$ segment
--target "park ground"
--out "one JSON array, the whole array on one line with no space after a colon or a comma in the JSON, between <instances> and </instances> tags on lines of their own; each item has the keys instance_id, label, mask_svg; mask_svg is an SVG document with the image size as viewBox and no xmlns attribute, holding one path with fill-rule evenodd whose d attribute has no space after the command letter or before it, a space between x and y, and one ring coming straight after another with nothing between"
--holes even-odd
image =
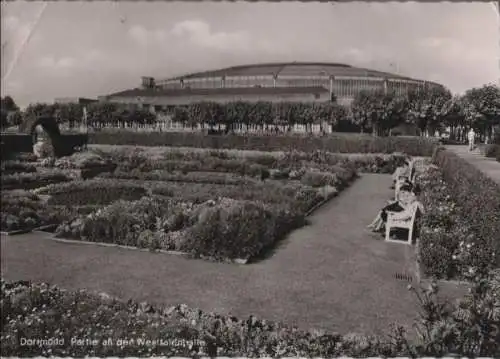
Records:
<instances>
[{"instance_id":1,"label":"park ground","mask_svg":"<svg viewBox=\"0 0 500 359\"><path fill-rule=\"evenodd\" d=\"M410 328L417 315L418 305L415 297L407 288L409 284L417 285L414 247L403 244L384 242L382 237L369 233L366 227L393 193L389 188L392 179L389 175L363 174L351 186L312 215L308 226L294 231L268 257L249 265L215 263L169 255L114 248L53 242L47 235L36 233L8 237L2 236L1 267L4 278L8 280L22 280L43 281L71 290L85 289L101 292L127 300L132 299L160 305L174 305L182 303L205 310L229 314L244 318L252 314L264 319L279 321L306 329L315 328L345 333L351 332L373 334L389 332L391 324L401 324ZM464 292L463 286L447 285L442 293L444 297L453 298ZM412 277L412 282L395 278L397 273Z\"/></svg>"}]
</instances>

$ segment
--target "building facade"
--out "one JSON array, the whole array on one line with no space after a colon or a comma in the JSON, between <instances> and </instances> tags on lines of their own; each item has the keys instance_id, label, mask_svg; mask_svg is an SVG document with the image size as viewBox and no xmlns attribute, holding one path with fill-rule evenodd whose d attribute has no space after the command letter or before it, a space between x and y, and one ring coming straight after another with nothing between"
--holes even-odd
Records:
<instances>
[{"instance_id":1,"label":"building facade","mask_svg":"<svg viewBox=\"0 0 500 359\"><path fill-rule=\"evenodd\" d=\"M96 99L92 99L76 97L66 97L62 98L56 98L53 103L60 104L76 104L87 105L99 101Z\"/></svg>"},{"instance_id":2,"label":"building facade","mask_svg":"<svg viewBox=\"0 0 500 359\"><path fill-rule=\"evenodd\" d=\"M231 67L217 70L194 73L172 78L158 79L143 76L141 87L101 97L102 101L150 106L155 109L167 109L171 107L202 101L211 101L223 103L235 101L265 101L278 102L282 101L305 102L317 101L322 102L335 98L339 103L349 104L360 91L379 91L394 92L400 95L416 89L427 87L443 87L439 84L383 72L334 63L291 62L287 63L257 64Z\"/></svg>"}]
</instances>

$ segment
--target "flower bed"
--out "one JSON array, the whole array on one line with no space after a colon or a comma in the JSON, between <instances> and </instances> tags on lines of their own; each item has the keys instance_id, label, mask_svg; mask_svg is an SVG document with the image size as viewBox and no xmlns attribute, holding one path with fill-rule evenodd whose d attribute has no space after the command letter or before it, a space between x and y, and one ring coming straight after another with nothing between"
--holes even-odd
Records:
<instances>
[{"instance_id":1,"label":"flower bed","mask_svg":"<svg viewBox=\"0 0 500 359\"><path fill-rule=\"evenodd\" d=\"M95 242L102 242L143 248L180 251L217 260L228 260L241 259L246 261L256 256L292 230L304 224L304 218L314 207L336 195L340 189L344 188L357 176L355 171L337 166L331 166L335 173L314 172L322 178L314 183L314 187L295 181L271 181L228 185L154 181L138 181L93 180L42 189L37 192L51 195L49 204L96 204L94 197L102 188L103 194L99 196L99 202L112 204L87 216L82 216L70 222L62 224L58 230L58 237ZM145 188L149 188L154 197L145 197L135 202L115 201L117 196L126 201L126 196L144 194ZM192 217L199 210L205 214ZM207 205L215 200L215 205ZM134 188L140 189L136 194Z\"/></svg>"},{"instance_id":2,"label":"flower bed","mask_svg":"<svg viewBox=\"0 0 500 359\"><path fill-rule=\"evenodd\" d=\"M433 162L437 164L441 171L444 180L448 186L453 199L456 201L459 214L465 223L469 226L476 237L475 241L477 245L495 255L495 263L496 267L500 267L500 186L483 173L473 165L451 152L444 150L438 150L433 158Z\"/></svg>"},{"instance_id":3,"label":"flower bed","mask_svg":"<svg viewBox=\"0 0 500 359\"><path fill-rule=\"evenodd\" d=\"M348 168L354 169L359 172L374 173L383 173L392 174L398 166L403 165L407 156L403 154L395 153L387 155L376 155L370 154L346 156L341 154L321 151L309 152L302 152L292 151L286 153L279 160L277 166L282 168L292 166L312 166L316 165L325 166L333 166L337 165Z\"/></svg>"},{"instance_id":4,"label":"flower bed","mask_svg":"<svg viewBox=\"0 0 500 359\"><path fill-rule=\"evenodd\" d=\"M2 325L1 356L63 356L67 357L100 356L172 356L189 357L196 353L206 356L273 356L330 357L342 355L376 355L380 353L397 355L398 351L392 348L390 340L382 341L377 338L346 336L315 331L303 331L277 323L259 319L253 316L243 320L234 317L205 312L182 305L168 308L156 308L146 303L122 302L105 295L94 294L83 291L66 291L53 286L23 282L7 283L1 280L1 304L4 321ZM34 340L63 339L62 345L22 345L18 337ZM197 344L194 348L187 345L171 345L167 343L182 342ZM82 346L72 343L71 338L81 339ZM109 340L109 345L102 345L104 340ZM130 340L123 344L125 338Z\"/></svg>"},{"instance_id":5,"label":"flower bed","mask_svg":"<svg viewBox=\"0 0 500 359\"><path fill-rule=\"evenodd\" d=\"M50 195L48 203L52 205L72 205L76 206L83 205L105 205L120 199L129 200L136 200L148 194L144 186L127 182L122 182L114 180L98 179L86 180L88 181L79 180L67 183L55 185L51 185L37 190L38 194Z\"/></svg>"},{"instance_id":6,"label":"flower bed","mask_svg":"<svg viewBox=\"0 0 500 359\"><path fill-rule=\"evenodd\" d=\"M44 173L39 173L35 172L33 173L18 173L6 175L1 175L1 182L2 190L19 189L32 189L53 184L71 181L69 177L63 173L58 172Z\"/></svg>"},{"instance_id":7,"label":"flower bed","mask_svg":"<svg viewBox=\"0 0 500 359\"><path fill-rule=\"evenodd\" d=\"M249 183L254 183L251 178L239 176L230 173L210 172L189 172L184 174L180 173L174 173L164 170L156 170L149 172L142 172L135 170L128 172L118 170L112 173L105 173L98 176L101 178L107 178L128 179L148 181L184 182L229 185L243 185Z\"/></svg>"},{"instance_id":8,"label":"flower bed","mask_svg":"<svg viewBox=\"0 0 500 359\"><path fill-rule=\"evenodd\" d=\"M2 192L1 203L1 230L7 232L22 230L31 230L37 227L54 224L58 224L66 220L71 219L77 215L77 210L71 206L55 208L48 205L40 199L37 195L21 190L7 191Z\"/></svg>"},{"instance_id":9,"label":"flower bed","mask_svg":"<svg viewBox=\"0 0 500 359\"><path fill-rule=\"evenodd\" d=\"M342 335L316 330L307 331L251 316L242 320L230 315L222 315L190 308L183 304L172 307L154 307L145 302L120 301L103 293L95 294L85 291L68 291L44 284L34 284L27 282L0 282L1 290L2 334L0 338L0 353L3 357L62 356L66 357L103 356L165 356L192 357L197 354L201 356L256 357L423 357L446 357L453 353L455 357L499 357L500 303L500 271L477 280L470 293L456 304L444 303L436 299L437 287L433 286L427 290L417 292L421 307L420 320L416 325L417 337L410 339L405 331L398 327L391 331L391 336L378 337L348 334ZM39 340L38 345L23 345L22 340ZM72 338L80 338L80 346L73 343ZM189 345L168 345L183 342Z\"/></svg>"},{"instance_id":10,"label":"flower bed","mask_svg":"<svg viewBox=\"0 0 500 359\"><path fill-rule=\"evenodd\" d=\"M108 243L157 250L178 251L191 254L196 257L203 257L219 261L240 259L248 260L260 254L263 249L270 246L291 230L304 224L304 216L282 206L270 206L259 202L239 201L225 198L196 205L175 200L146 197L134 202L118 201L91 214L61 225L56 232L58 237L88 241Z\"/></svg>"},{"instance_id":11,"label":"flower bed","mask_svg":"<svg viewBox=\"0 0 500 359\"><path fill-rule=\"evenodd\" d=\"M322 151L306 152L291 151L283 153L279 152L255 154L211 150L201 151L164 151L160 154L151 155L145 150L123 148L106 152L100 150L101 156L107 157L112 161L120 164L117 171L126 172L136 170L147 172L154 170L179 171L184 173L197 171L206 172L227 172L250 176L261 176L264 171L275 169L288 169L305 166L310 167L333 165L338 165L355 169L360 172L377 173L393 173L395 169L403 164L406 156L398 153L382 155L378 154L350 155L326 152Z\"/></svg>"},{"instance_id":12,"label":"flower bed","mask_svg":"<svg viewBox=\"0 0 500 359\"><path fill-rule=\"evenodd\" d=\"M419 183L423 189L420 198L426 210L421 219L421 225L419 245L419 261L426 276L449 279L466 279L478 272L484 273L495 266L495 257L494 248L490 247L491 243L482 243L475 233L467 218L463 216L463 210L454 200L449 187L443 180L440 171L436 168L432 168L418 178Z\"/></svg>"},{"instance_id":13,"label":"flower bed","mask_svg":"<svg viewBox=\"0 0 500 359\"><path fill-rule=\"evenodd\" d=\"M89 143L96 144L121 145L154 146L191 147L221 149L233 149L271 151L286 151L292 148L301 151L308 152L318 150L345 153L384 153L403 152L412 156L430 156L437 141L423 137L374 137L367 135L330 135L322 137L310 136L292 136L288 135L276 136L251 136L231 135L221 136L205 135L201 133L151 132L145 133L125 130L121 131L102 131L90 134Z\"/></svg>"},{"instance_id":14,"label":"flower bed","mask_svg":"<svg viewBox=\"0 0 500 359\"><path fill-rule=\"evenodd\" d=\"M36 172L36 167L32 165L25 162L17 161L2 161L1 165L1 169L2 175L8 175L18 173L31 173Z\"/></svg>"}]
</instances>

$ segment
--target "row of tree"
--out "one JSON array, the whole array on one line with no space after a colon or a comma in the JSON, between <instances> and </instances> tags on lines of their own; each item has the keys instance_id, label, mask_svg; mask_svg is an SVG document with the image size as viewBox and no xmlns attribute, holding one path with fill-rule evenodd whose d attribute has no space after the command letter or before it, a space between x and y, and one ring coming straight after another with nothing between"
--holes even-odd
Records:
<instances>
[{"instance_id":1,"label":"row of tree","mask_svg":"<svg viewBox=\"0 0 500 359\"><path fill-rule=\"evenodd\" d=\"M482 87L470 89L463 96L454 96L446 89L430 87L402 95L382 92L360 92L354 99L351 106L345 107L335 102L311 103L284 102L280 103L262 102L253 103L245 102L235 102L224 104L205 102L176 107L171 114L172 120L188 127L223 126L228 130L239 128L247 128L273 129L277 126L291 127L296 124L303 124L310 132L313 124L328 125L335 131L348 131L371 132L375 135L383 135L401 124L409 124L419 128L422 134L433 134L437 131L441 132L446 128L450 128L450 137L460 139L471 126L485 136L490 136L494 127L500 124L500 87L493 85L486 85ZM22 112L9 96L2 99L2 127L17 126L30 119L41 116L52 116L60 123L75 128L83 123L84 104L31 104ZM129 127L157 124L157 116L146 109L111 103L96 102L85 106L87 115L86 125L93 128L112 127Z\"/></svg>"},{"instance_id":2,"label":"row of tree","mask_svg":"<svg viewBox=\"0 0 500 359\"><path fill-rule=\"evenodd\" d=\"M467 91L461 96L453 96L448 90L440 88L430 88L423 91L414 91L404 95L396 95L392 93L361 93L355 98L351 108L353 121L363 128L370 128L374 133L381 134L403 123L412 124L419 128L422 134L433 134L437 131L441 132L449 127L451 138L457 138L464 135L467 129L472 127L484 136L490 137L494 127L500 125L500 88L495 85L486 85L479 88L474 88Z\"/></svg>"}]
</instances>

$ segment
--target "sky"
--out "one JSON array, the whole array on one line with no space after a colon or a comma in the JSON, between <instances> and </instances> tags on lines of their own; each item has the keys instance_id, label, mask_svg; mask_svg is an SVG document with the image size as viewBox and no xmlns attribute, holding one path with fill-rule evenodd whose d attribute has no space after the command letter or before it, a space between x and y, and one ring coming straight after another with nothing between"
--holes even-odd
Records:
<instances>
[{"instance_id":1,"label":"sky","mask_svg":"<svg viewBox=\"0 0 500 359\"><path fill-rule=\"evenodd\" d=\"M327 3L185 2L2 2L1 24L2 62L2 96L9 95L21 106L36 102L51 102L58 97L93 97L140 86L140 76L165 78L186 73L252 63L294 61L339 62L441 83L456 93L488 83L497 83L500 78L499 16L492 3L377 3L359 2L335 4Z\"/></svg>"}]
</instances>

